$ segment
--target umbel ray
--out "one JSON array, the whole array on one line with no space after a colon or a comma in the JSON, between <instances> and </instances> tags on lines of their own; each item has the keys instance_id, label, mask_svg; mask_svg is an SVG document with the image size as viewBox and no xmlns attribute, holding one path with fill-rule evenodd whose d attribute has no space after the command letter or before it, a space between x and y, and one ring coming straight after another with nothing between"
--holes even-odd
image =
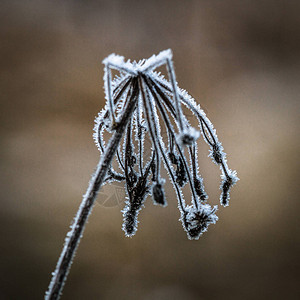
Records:
<instances>
[{"instance_id":1,"label":"umbel ray","mask_svg":"<svg viewBox=\"0 0 300 300\"><path fill-rule=\"evenodd\" d=\"M210 156L214 163L220 166L221 174L221 191L220 202L225 208L229 203L229 193L231 188L238 180L236 172L229 169L223 148L217 137L215 129L201 108L187 92L177 87L171 50L166 50L147 59L136 62L125 61L122 56L112 54L104 60L104 82L106 98L106 106L98 115L95 122L94 133L94 140L101 154L96 170L90 181L89 186L65 240L64 247L46 294L45 299L58 299L60 295L77 247L83 232L85 224L92 209L99 190L103 184L115 181L124 182L127 196L125 200L125 206L123 210L123 229L126 236L132 237L137 231L139 211L143 208L146 198L150 193L154 204L163 206L167 205L164 187L165 179L161 177L161 166L165 168L176 192L182 225L189 239L198 239L207 229L210 224L214 224L219 219L216 215L217 206L210 206L207 202L207 195L204 189L203 180L199 172L197 148L197 143L201 136L210 148ZM198 129L192 127L187 117L183 113L183 105L198 122ZM190 188L191 204L186 204L182 190L186 184ZM145 138L151 141L151 153L148 158L144 154ZM167 80L155 70L165 64L169 80ZM120 74L112 79L112 69L117 70ZM113 168L112 163L115 158L118 164L117 171ZM104 139L104 132L111 136L107 143ZM167 132L167 139L162 139L162 132Z\"/></svg>"}]
</instances>

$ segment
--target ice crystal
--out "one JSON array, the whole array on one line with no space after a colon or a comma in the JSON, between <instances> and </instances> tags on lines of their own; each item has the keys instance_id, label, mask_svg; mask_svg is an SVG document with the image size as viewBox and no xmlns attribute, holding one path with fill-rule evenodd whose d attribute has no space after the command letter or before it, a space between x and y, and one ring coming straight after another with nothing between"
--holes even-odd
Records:
<instances>
[{"instance_id":1,"label":"ice crystal","mask_svg":"<svg viewBox=\"0 0 300 300\"><path fill-rule=\"evenodd\" d=\"M136 233L138 222L138 214L143 207L148 195L152 195L153 203L163 206L167 205L164 187L165 180L161 176L161 160L168 173L177 195L178 205L181 215L181 222L190 239L198 239L210 224L214 224L218 219L216 215L217 206L211 207L207 202L208 197L205 191L203 180L199 172L197 152L197 143L201 135L210 148L210 156L215 164L220 165L222 182L220 186L221 192L220 201L222 206L227 206L230 198L229 193L231 188L238 180L236 173L228 168L225 154L216 134L214 127L196 101L185 91L178 88L173 66L171 50L166 50L147 59L136 62L125 61L124 57L112 54L104 60L104 84L107 103L105 107L98 115L95 121L94 134L94 140L101 153L105 152L106 146L103 133L107 132L113 134L120 124L124 111L134 92L136 93L136 106L128 123L123 129L124 135L122 142L118 145L115 157L118 164L118 170L114 170L111 163L104 182L120 181L124 182L127 195L123 211L123 229L126 235L131 237ZM181 105L184 105L198 121L198 129L191 126L190 121L183 113ZM191 193L191 205L187 205L183 196L182 189L188 183ZM151 153L147 158L144 152L144 144L146 136L152 142ZM168 75L168 80L154 70L166 64ZM112 78L112 69L119 71L120 75ZM162 138L162 128L167 132L168 140Z\"/></svg>"}]
</instances>

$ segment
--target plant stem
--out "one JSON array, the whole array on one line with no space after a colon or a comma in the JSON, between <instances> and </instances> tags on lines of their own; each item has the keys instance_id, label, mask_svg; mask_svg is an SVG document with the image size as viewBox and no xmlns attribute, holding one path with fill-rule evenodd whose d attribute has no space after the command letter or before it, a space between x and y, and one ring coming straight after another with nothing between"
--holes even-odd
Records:
<instances>
[{"instance_id":1,"label":"plant stem","mask_svg":"<svg viewBox=\"0 0 300 300\"><path fill-rule=\"evenodd\" d=\"M97 194L103 183L107 172L111 164L113 158L117 150L127 124L135 109L138 97L138 88L137 79L134 77L132 84L132 92L130 98L124 111L105 150L89 183L88 189L84 196L73 223L71 226L71 230L67 233L64 246L59 259L54 273L47 292L45 296L45 300L56 300L60 298L61 293L72 263L72 261L81 238L83 234L85 225L91 212L95 202Z\"/></svg>"}]
</instances>

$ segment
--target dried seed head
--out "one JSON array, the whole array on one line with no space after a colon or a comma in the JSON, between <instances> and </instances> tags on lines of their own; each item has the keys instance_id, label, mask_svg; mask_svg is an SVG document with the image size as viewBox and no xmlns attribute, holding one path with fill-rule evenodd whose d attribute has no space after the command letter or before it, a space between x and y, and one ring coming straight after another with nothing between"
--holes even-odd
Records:
<instances>
[{"instance_id":1,"label":"dried seed head","mask_svg":"<svg viewBox=\"0 0 300 300\"><path fill-rule=\"evenodd\" d=\"M156 175L157 166L155 158L152 162L150 167L151 167L152 178L151 178L153 182L156 181L156 177L157 173Z\"/></svg>"},{"instance_id":2,"label":"dried seed head","mask_svg":"<svg viewBox=\"0 0 300 300\"><path fill-rule=\"evenodd\" d=\"M184 164L181 157L179 157L178 160L177 167L175 175L176 177L176 181L180 187L182 187L187 183L187 179L188 180L186 171L184 167Z\"/></svg>"},{"instance_id":3,"label":"dried seed head","mask_svg":"<svg viewBox=\"0 0 300 300\"><path fill-rule=\"evenodd\" d=\"M206 201L208 197L205 191L204 190L203 186L203 182L202 178L198 179L200 178L195 178L194 181L194 186L196 194L198 195L201 201Z\"/></svg>"},{"instance_id":4,"label":"dried seed head","mask_svg":"<svg viewBox=\"0 0 300 300\"><path fill-rule=\"evenodd\" d=\"M137 229L138 220L137 222L137 216L135 212L129 210L123 213L123 223L122 228L125 233L126 236L131 237L136 234Z\"/></svg>"},{"instance_id":5,"label":"dried seed head","mask_svg":"<svg viewBox=\"0 0 300 300\"><path fill-rule=\"evenodd\" d=\"M154 204L158 204L162 206L166 206L167 204L165 199L165 195L163 185L165 180L164 179L160 179L160 182L154 182L152 188L152 195Z\"/></svg>"},{"instance_id":6,"label":"dried seed head","mask_svg":"<svg viewBox=\"0 0 300 300\"><path fill-rule=\"evenodd\" d=\"M198 209L196 209L192 206L187 206L182 219L184 228L187 232L189 240L190 239L199 239L199 238L203 233L207 231L208 226L211 224L215 224L218 219L218 218L215 214L216 209L217 211L217 205L212 208L209 204L202 205L202 203Z\"/></svg>"},{"instance_id":7,"label":"dried seed head","mask_svg":"<svg viewBox=\"0 0 300 300\"><path fill-rule=\"evenodd\" d=\"M212 150L210 151L211 153L210 155L216 164L221 164L222 162L222 160L224 156L223 151L222 153L223 148L221 144L222 143L217 143L212 146Z\"/></svg>"},{"instance_id":8,"label":"dried seed head","mask_svg":"<svg viewBox=\"0 0 300 300\"><path fill-rule=\"evenodd\" d=\"M175 153L171 152L169 152L168 155L169 158L172 163L173 164L177 165L178 163L178 157Z\"/></svg>"},{"instance_id":9,"label":"dried seed head","mask_svg":"<svg viewBox=\"0 0 300 300\"><path fill-rule=\"evenodd\" d=\"M222 176L223 180L221 184L220 188L222 192L220 198L220 202L223 207L229 206L230 192L231 188L239 179L236 175L236 171L233 171L229 170L227 178L226 176Z\"/></svg>"}]
</instances>

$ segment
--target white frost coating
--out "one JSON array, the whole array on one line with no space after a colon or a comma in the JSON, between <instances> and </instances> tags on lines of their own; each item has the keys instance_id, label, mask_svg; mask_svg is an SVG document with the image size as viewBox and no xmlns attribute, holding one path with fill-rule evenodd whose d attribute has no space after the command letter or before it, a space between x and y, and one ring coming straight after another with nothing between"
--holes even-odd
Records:
<instances>
[{"instance_id":1,"label":"white frost coating","mask_svg":"<svg viewBox=\"0 0 300 300\"><path fill-rule=\"evenodd\" d=\"M178 202L178 206L181 212L183 212L183 208L185 207L185 203L182 191L181 190L178 186L175 179L174 174L175 173L173 168L170 164L166 155L167 152L163 141L161 136L155 137L157 138L152 139L152 141L155 146L155 147L160 153L162 155L165 166L175 190L177 194ZM151 131L155 134L157 131L155 127L156 123L149 117L150 118L147 118L149 130L151 133ZM147 113L147 110L149 115L153 114L152 106L153 104L151 99L150 101L146 102L146 106L145 109Z\"/></svg>"},{"instance_id":2,"label":"white frost coating","mask_svg":"<svg viewBox=\"0 0 300 300\"><path fill-rule=\"evenodd\" d=\"M237 172L229 169L226 177L223 171L223 173L221 176L222 181L220 185L220 189L222 192L220 196L220 202L223 207L225 207L229 206L230 194L231 188L236 184L239 179L237 176Z\"/></svg>"},{"instance_id":3,"label":"white frost coating","mask_svg":"<svg viewBox=\"0 0 300 300\"><path fill-rule=\"evenodd\" d=\"M137 214L133 215L130 215L130 203L128 199L130 198L126 197L125 206L123 210L121 210L121 211L123 215L123 220L122 229L125 233L125 236L128 237L133 237L135 234L138 228L138 222L139 224L138 217L139 213L142 208L141 206L135 213ZM128 220L129 217L132 217L132 224L131 224L133 228L131 232L129 232L127 227L126 227Z\"/></svg>"},{"instance_id":4,"label":"white frost coating","mask_svg":"<svg viewBox=\"0 0 300 300\"><path fill-rule=\"evenodd\" d=\"M107 109L104 109L99 112L97 117L95 119L95 124L93 130L93 138L96 145L99 151L102 152L102 150L100 146L100 142L101 140L104 147L105 143L103 137L103 133L104 127L108 127L110 123L108 118L104 118L104 116L107 111ZM100 130L100 125L101 127L103 124L103 126Z\"/></svg>"},{"instance_id":5,"label":"white frost coating","mask_svg":"<svg viewBox=\"0 0 300 300\"><path fill-rule=\"evenodd\" d=\"M237 177L237 173L234 169L234 171L230 171L229 174L229 175L232 179L232 186L236 184L237 182L237 181L241 180Z\"/></svg>"},{"instance_id":6,"label":"white frost coating","mask_svg":"<svg viewBox=\"0 0 300 300\"><path fill-rule=\"evenodd\" d=\"M166 60L171 60L172 58L172 53L171 49L166 49L168 50L161 51L158 55L154 55L149 58L142 66L141 64L140 71L143 72L147 72L160 66L166 63Z\"/></svg>"},{"instance_id":7,"label":"white frost coating","mask_svg":"<svg viewBox=\"0 0 300 300\"><path fill-rule=\"evenodd\" d=\"M193 197L192 197L194 205L197 207L197 197L195 191L194 185L192 180L192 176L190 175L190 171L188 165L188 164L180 148L180 145L176 144L177 148L178 153L179 151L179 156L181 157L184 167L185 170L187 174L189 184L191 188L192 194ZM175 132L167 114L166 115L165 110L162 106L161 110L162 109L161 113L163 113L165 117L164 120L165 124L167 128L171 133L171 134L176 140ZM163 142L161 138L162 144L165 147ZM188 124L187 122L186 127ZM167 125L168 123L168 127Z\"/></svg>"},{"instance_id":8,"label":"white frost coating","mask_svg":"<svg viewBox=\"0 0 300 300\"><path fill-rule=\"evenodd\" d=\"M111 64L117 66L122 66L124 63L124 57L119 55L117 55L113 53L114 54L111 54L102 61L103 64L106 65Z\"/></svg>"},{"instance_id":9,"label":"white frost coating","mask_svg":"<svg viewBox=\"0 0 300 300\"><path fill-rule=\"evenodd\" d=\"M217 155L224 161L226 161L226 153L223 151L224 149L221 142L216 141L215 145L210 147L211 149L209 150L210 154L208 155L216 165L220 165L219 164L214 157L215 154L219 154Z\"/></svg>"},{"instance_id":10,"label":"white frost coating","mask_svg":"<svg viewBox=\"0 0 300 300\"><path fill-rule=\"evenodd\" d=\"M123 86L127 81L127 80L131 78L131 76L127 74L121 73L120 76L117 76L112 80L111 85L112 83L112 88L113 90L118 89L118 90L122 88Z\"/></svg>"},{"instance_id":11,"label":"white frost coating","mask_svg":"<svg viewBox=\"0 0 300 300\"><path fill-rule=\"evenodd\" d=\"M206 217L210 217L210 223L217 223L215 222L219 219L218 218L214 213L217 209L218 207L217 205L212 208L209 204L202 204L198 210L197 210L192 206L187 206L186 209L187 215L186 219L190 222L192 227L196 226L198 222L194 219L195 215L199 213Z\"/></svg>"},{"instance_id":12,"label":"white frost coating","mask_svg":"<svg viewBox=\"0 0 300 300\"><path fill-rule=\"evenodd\" d=\"M215 213L217 210L217 206L212 207L207 204L200 204L200 208L196 210L194 206L187 206L185 214L182 214L180 220L182 223L184 229L187 233L189 239L197 240L203 233L207 231L209 225L214 224L219 220Z\"/></svg>"},{"instance_id":13,"label":"white frost coating","mask_svg":"<svg viewBox=\"0 0 300 300\"><path fill-rule=\"evenodd\" d=\"M107 102L104 108L99 112L97 117L96 117L94 122L95 122L93 130L93 138L97 147L100 152L102 152L100 145L100 141L102 141L102 146L104 147L105 146L105 142L103 138L103 131L106 130L110 132L110 126L111 122L109 114L110 108L109 103ZM118 92L123 88L130 77L126 74L122 76L116 76L116 77L112 82L111 80L112 90L116 90L116 92ZM121 96L115 107L116 114L117 116L124 111L124 104L129 87L127 87L124 92ZM105 91L105 95L107 95L108 91L106 89ZM109 100L107 96L105 100ZM99 129L100 127L101 125L101 130ZM106 87L106 84L103 86Z\"/></svg>"},{"instance_id":14,"label":"white frost coating","mask_svg":"<svg viewBox=\"0 0 300 300\"><path fill-rule=\"evenodd\" d=\"M118 70L122 72L126 72L133 75L136 75L136 71L133 66L130 62L129 60L125 62L124 59L124 57L119 55L113 54L110 55L102 61L104 65L110 68Z\"/></svg>"}]
</instances>

